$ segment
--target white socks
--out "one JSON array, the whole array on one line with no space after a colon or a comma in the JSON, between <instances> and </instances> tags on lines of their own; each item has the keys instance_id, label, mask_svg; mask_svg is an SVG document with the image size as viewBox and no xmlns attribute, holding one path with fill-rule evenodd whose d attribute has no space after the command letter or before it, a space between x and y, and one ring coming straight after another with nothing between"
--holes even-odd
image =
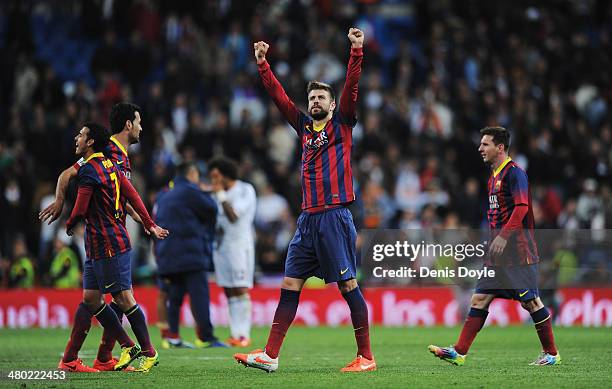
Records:
<instances>
[{"instance_id":1,"label":"white socks","mask_svg":"<svg viewBox=\"0 0 612 389\"><path fill-rule=\"evenodd\" d=\"M237 339L243 337L248 339L250 338L251 324L251 302L249 294L245 294L240 296L231 297L228 299L229 311L229 320L231 337Z\"/></svg>"}]
</instances>

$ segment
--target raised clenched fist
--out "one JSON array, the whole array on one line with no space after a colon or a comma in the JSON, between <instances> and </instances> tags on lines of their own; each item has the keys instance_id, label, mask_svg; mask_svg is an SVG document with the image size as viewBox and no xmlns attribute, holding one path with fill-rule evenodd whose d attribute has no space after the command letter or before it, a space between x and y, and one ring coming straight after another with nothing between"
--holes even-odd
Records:
<instances>
[{"instance_id":1,"label":"raised clenched fist","mask_svg":"<svg viewBox=\"0 0 612 389\"><path fill-rule=\"evenodd\" d=\"M349 30L348 37L351 42L352 47L356 48L360 48L363 47L364 39L364 33L360 30L356 28L350 28Z\"/></svg>"},{"instance_id":2,"label":"raised clenched fist","mask_svg":"<svg viewBox=\"0 0 612 389\"><path fill-rule=\"evenodd\" d=\"M262 63L266 60L265 56L268 50L269 46L268 44L262 41L261 41L254 43L254 47L255 55L257 62L258 65Z\"/></svg>"}]
</instances>

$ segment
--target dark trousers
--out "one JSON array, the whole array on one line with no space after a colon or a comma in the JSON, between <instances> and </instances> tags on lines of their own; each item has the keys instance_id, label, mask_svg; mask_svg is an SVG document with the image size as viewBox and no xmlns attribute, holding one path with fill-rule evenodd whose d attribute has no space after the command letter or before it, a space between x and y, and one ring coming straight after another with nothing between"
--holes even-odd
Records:
<instances>
[{"instance_id":1,"label":"dark trousers","mask_svg":"<svg viewBox=\"0 0 612 389\"><path fill-rule=\"evenodd\" d=\"M189 294L191 305L191 310L196 323L198 337L203 341L215 341L216 339L213 334L213 327L210 318L210 302L207 275L205 271L200 271L183 273L161 276L165 281L169 280L170 282L165 284L168 295L168 321L170 332L179 333L179 322L180 310L185 294Z\"/></svg>"}]
</instances>

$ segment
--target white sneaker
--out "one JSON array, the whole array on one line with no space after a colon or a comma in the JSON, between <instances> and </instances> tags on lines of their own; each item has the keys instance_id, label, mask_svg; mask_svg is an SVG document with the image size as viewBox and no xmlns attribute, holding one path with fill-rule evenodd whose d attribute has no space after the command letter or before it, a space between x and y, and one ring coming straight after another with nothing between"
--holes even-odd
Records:
<instances>
[{"instance_id":1,"label":"white sneaker","mask_svg":"<svg viewBox=\"0 0 612 389\"><path fill-rule=\"evenodd\" d=\"M557 365L561 364L561 358L559 353L557 351L557 355L553 355L543 352L541 352L541 353L536 360L529 364L530 365L542 366L545 365Z\"/></svg>"},{"instance_id":2,"label":"white sneaker","mask_svg":"<svg viewBox=\"0 0 612 389\"><path fill-rule=\"evenodd\" d=\"M269 373L274 372L278 369L278 358L272 358L267 355L264 350L258 349L246 354L240 353L234 354L234 358L237 362L249 367L257 368L265 371Z\"/></svg>"}]
</instances>

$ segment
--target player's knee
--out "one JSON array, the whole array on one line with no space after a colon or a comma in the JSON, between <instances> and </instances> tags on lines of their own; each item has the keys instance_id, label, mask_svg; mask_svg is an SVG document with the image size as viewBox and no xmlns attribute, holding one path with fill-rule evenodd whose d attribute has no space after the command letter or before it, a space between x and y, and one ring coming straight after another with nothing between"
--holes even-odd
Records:
<instances>
[{"instance_id":1,"label":"player's knee","mask_svg":"<svg viewBox=\"0 0 612 389\"><path fill-rule=\"evenodd\" d=\"M357 288L357 282L354 278L349 280L339 281L337 284L340 291L343 294L347 293Z\"/></svg>"},{"instance_id":2,"label":"player's knee","mask_svg":"<svg viewBox=\"0 0 612 389\"><path fill-rule=\"evenodd\" d=\"M526 310L531 313L536 311L542 308L544 306L538 298L526 301L522 301L520 302L522 307Z\"/></svg>"},{"instance_id":3,"label":"player's knee","mask_svg":"<svg viewBox=\"0 0 612 389\"><path fill-rule=\"evenodd\" d=\"M304 283L304 280L296 279L288 277L285 277L282 282L281 287L283 289L295 291L301 291L302 287Z\"/></svg>"},{"instance_id":4,"label":"player's knee","mask_svg":"<svg viewBox=\"0 0 612 389\"><path fill-rule=\"evenodd\" d=\"M488 295L474 294L471 299L471 307L473 308L482 309L486 309L490 303L491 299Z\"/></svg>"},{"instance_id":5,"label":"player's knee","mask_svg":"<svg viewBox=\"0 0 612 389\"><path fill-rule=\"evenodd\" d=\"M224 288L224 291L227 298L235 297L240 296L243 294L242 289L244 288Z\"/></svg>"},{"instance_id":6,"label":"player's knee","mask_svg":"<svg viewBox=\"0 0 612 389\"><path fill-rule=\"evenodd\" d=\"M104 305L104 301L100 294L90 293L84 293L83 296L83 302L87 307L90 312L96 311L103 303Z\"/></svg>"},{"instance_id":7,"label":"player's knee","mask_svg":"<svg viewBox=\"0 0 612 389\"><path fill-rule=\"evenodd\" d=\"M135 305L136 303L132 295L130 290L123 290L125 291L118 292L113 294L113 299L118 306L124 311L128 310L129 309Z\"/></svg>"}]
</instances>

